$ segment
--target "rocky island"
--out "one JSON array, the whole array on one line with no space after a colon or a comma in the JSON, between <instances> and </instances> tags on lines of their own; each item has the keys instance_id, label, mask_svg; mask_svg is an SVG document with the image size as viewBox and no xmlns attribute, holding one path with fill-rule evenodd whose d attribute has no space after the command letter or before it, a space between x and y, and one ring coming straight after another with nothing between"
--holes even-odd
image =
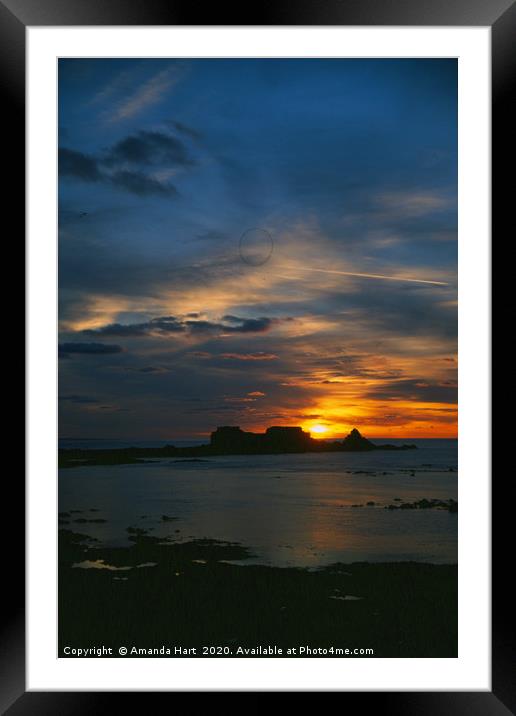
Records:
<instances>
[{"instance_id":1,"label":"rocky island","mask_svg":"<svg viewBox=\"0 0 516 716\"><path fill-rule=\"evenodd\" d=\"M59 449L59 467L69 467L87 465L125 464L143 461L152 458L200 458L224 455L246 455L299 453L314 452L361 452L381 450L402 450L417 449L414 444L395 445L391 444L376 445L366 438L355 428L341 441L316 440L300 427L270 426L263 434L244 431L238 426L221 426L211 433L209 444L195 446L179 447L172 445L157 448L143 447L133 447L114 449Z\"/></svg>"}]
</instances>

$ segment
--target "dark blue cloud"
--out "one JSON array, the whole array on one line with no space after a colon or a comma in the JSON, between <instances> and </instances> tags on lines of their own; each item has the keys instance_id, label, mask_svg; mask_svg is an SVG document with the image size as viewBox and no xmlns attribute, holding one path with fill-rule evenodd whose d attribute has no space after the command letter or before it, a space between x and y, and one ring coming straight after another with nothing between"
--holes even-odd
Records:
<instances>
[{"instance_id":1,"label":"dark blue cloud","mask_svg":"<svg viewBox=\"0 0 516 716\"><path fill-rule=\"evenodd\" d=\"M156 131L141 131L117 142L108 150L101 162L107 166L116 166L126 162L142 166L191 166L194 162L183 142L175 137Z\"/></svg>"},{"instance_id":2,"label":"dark blue cloud","mask_svg":"<svg viewBox=\"0 0 516 716\"><path fill-rule=\"evenodd\" d=\"M201 139L202 134L195 129L183 123L176 120L169 120L168 124L174 129L180 133L192 139L197 140Z\"/></svg>"},{"instance_id":3,"label":"dark blue cloud","mask_svg":"<svg viewBox=\"0 0 516 716\"><path fill-rule=\"evenodd\" d=\"M94 157L63 147L59 147L59 175L63 177L74 177L89 182L94 182L101 181L103 177L98 165L98 161Z\"/></svg>"},{"instance_id":4,"label":"dark blue cloud","mask_svg":"<svg viewBox=\"0 0 516 716\"><path fill-rule=\"evenodd\" d=\"M148 196L169 197L177 195L177 188L168 181L161 180L149 173L149 168L160 168L166 170L172 170L177 167L189 167L195 164L183 142L174 136L156 131L141 131L122 139L106 150L93 155L65 147L59 147L59 177L64 178L70 177L86 182L103 182L142 197Z\"/></svg>"},{"instance_id":5,"label":"dark blue cloud","mask_svg":"<svg viewBox=\"0 0 516 716\"><path fill-rule=\"evenodd\" d=\"M59 357L66 358L73 354L90 355L108 355L122 352L122 347L118 345L99 343L63 342L65 343L60 343L58 347Z\"/></svg>"},{"instance_id":6,"label":"dark blue cloud","mask_svg":"<svg viewBox=\"0 0 516 716\"><path fill-rule=\"evenodd\" d=\"M130 324L108 324L95 329L87 329L82 331L82 335L91 336L132 337L157 336L163 336L180 333L189 333L194 335L211 334L230 334L263 333L268 331L278 321L269 317L251 318L243 318L232 316L223 316L221 322L216 322L190 318L180 318L173 316L158 317L146 322Z\"/></svg>"}]
</instances>

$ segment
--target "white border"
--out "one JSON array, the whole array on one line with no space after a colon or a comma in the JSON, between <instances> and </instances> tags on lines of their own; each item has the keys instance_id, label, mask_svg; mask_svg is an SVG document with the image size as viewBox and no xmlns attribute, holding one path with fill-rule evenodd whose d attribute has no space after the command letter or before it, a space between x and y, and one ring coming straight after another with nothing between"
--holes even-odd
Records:
<instances>
[{"instance_id":1,"label":"white border","mask_svg":"<svg viewBox=\"0 0 516 716\"><path fill-rule=\"evenodd\" d=\"M320 690L491 690L490 661L490 395L489 390L490 144L490 28L273 27L239 28L198 27L160 28L121 27L27 28L28 174L28 385L29 389L27 511L28 536L27 599L27 690ZM221 659L57 659L56 584L48 575L55 574L56 514L56 237L56 58L60 56L136 56L215 56L459 57L459 505L459 657L455 659Z\"/></svg>"}]
</instances>

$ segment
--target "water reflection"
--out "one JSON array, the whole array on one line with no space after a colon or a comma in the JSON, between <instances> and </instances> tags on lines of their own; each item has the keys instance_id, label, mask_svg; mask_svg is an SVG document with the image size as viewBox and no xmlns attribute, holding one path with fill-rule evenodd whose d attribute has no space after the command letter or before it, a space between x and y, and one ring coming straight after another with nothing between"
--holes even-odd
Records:
<instances>
[{"instance_id":1,"label":"water reflection","mask_svg":"<svg viewBox=\"0 0 516 716\"><path fill-rule=\"evenodd\" d=\"M80 531L112 546L127 544L139 530L152 530L152 535L180 542L195 538L207 538L240 543L250 547L255 555L254 562L280 565L313 566L335 562L413 560L439 562L457 562L457 517L442 509L385 510L393 501L414 502L423 499L457 500L456 443L447 440L445 446L422 448L411 453L348 454L344 453L214 458L202 463L159 461L142 465L80 467L61 471L59 482L59 510L71 515L63 521L73 530L75 521L81 520ZM96 511L95 522L84 518L84 513Z\"/></svg>"},{"instance_id":2,"label":"water reflection","mask_svg":"<svg viewBox=\"0 0 516 716\"><path fill-rule=\"evenodd\" d=\"M127 571L134 568L131 566L121 566L119 567L105 563L104 559L99 559L97 560L84 560L80 562L72 564L72 568L91 569L100 569L112 571ZM152 567L157 566L157 562L148 562L136 565L136 568Z\"/></svg>"}]
</instances>

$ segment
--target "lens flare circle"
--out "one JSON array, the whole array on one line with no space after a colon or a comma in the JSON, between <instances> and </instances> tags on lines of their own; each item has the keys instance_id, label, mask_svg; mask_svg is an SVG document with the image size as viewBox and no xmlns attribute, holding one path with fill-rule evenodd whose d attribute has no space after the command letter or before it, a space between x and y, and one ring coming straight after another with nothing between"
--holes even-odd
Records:
<instances>
[{"instance_id":1,"label":"lens flare circle","mask_svg":"<svg viewBox=\"0 0 516 716\"><path fill-rule=\"evenodd\" d=\"M239 242L239 254L243 262L251 266L262 266L271 258L274 247L274 243L271 234L266 229L258 228L253 228L244 232L241 236Z\"/></svg>"}]
</instances>

